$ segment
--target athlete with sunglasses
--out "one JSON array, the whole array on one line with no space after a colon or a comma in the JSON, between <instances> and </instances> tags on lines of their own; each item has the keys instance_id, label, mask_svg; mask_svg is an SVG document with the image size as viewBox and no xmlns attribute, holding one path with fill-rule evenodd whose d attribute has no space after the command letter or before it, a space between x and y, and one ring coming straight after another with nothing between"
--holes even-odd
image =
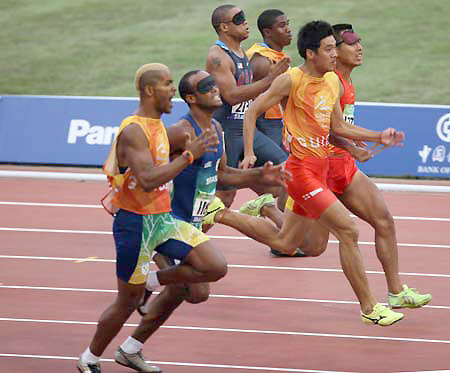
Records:
<instances>
[{"instance_id":1,"label":"athlete with sunglasses","mask_svg":"<svg viewBox=\"0 0 450 373\"><path fill-rule=\"evenodd\" d=\"M267 89L276 77L288 69L290 58L283 58L275 65L268 75L253 83L253 75L247 58L241 46L241 42L249 37L249 29L244 12L239 8L233 5L221 5L214 10L212 16L212 25L219 37L215 44L209 48L206 63L206 69L214 78L220 90L223 104L213 115L223 127L226 147L227 163L230 167L237 168L243 157L243 145L242 128L244 115L252 100ZM260 131L255 132L255 150L258 155L259 162L256 166L261 166L267 161L271 161L275 164L279 164L285 161L287 157L283 150L269 138ZM221 198L226 206L230 207L237 191L231 187L221 183L218 187L217 195ZM266 190L257 190L259 194ZM270 190L279 193L279 187L276 191Z\"/></svg>"},{"instance_id":2,"label":"athlete with sunglasses","mask_svg":"<svg viewBox=\"0 0 450 373\"><path fill-rule=\"evenodd\" d=\"M245 170L229 168L226 164L226 156L223 150L223 143L221 139L215 151L205 153L182 171L173 181L172 214L175 218L191 224L201 230L203 222L211 224L217 221L231 224L239 224L246 234L251 235L257 224L260 231L268 231L273 224L263 219L242 214L226 209L218 198L209 206L214 197L217 180L224 180L229 184L239 187L245 187L256 181L270 185L283 185L289 175L281 166L273 166L269 163L263 167ZM180 95L190 108L189 112L177 123L168 127L167 131L172 157L184 153L186 138L197 138L207 131L216 132L218 137L222 138L220 124L212 117L214 112L222 103L217 85L211 75L204 71L195 70L187 73L182 77L179 86ZM125 341L122 347L137 345L141 346L168 318L183 301L196 304L207 300L209 296L209 286L208 282L166 286L151 302L149 297L154 289L151 279L147 284L146 294L141 305L138 309L139 313L144 316L139 329ZM180 259L170 254L184 249L185 243L175 240L169 240L154 249L157 253L153 258L161 270L175 265L174 259ZM134 355L128 366L140 371L146 371L147 365L139 355Z\"/></svg>"},{"instance_id":3,"label":"athlete with sunglasses","mask_svg":"<svg viewBox=\"0 0 450 373\"><path fill-rule=\"evenodd\" d=\"M390 306L398 308L415 308L420 307L430 302L433 297L429 294L420 294L416 291L401 283L399 275L398 252L394 219L388 209L381 192L376 186L357 166L355 160L351 154L342 148L332 147L331 153L329 157L329 170L327 176L327 183L330 190L334 193L347 209L372 226L375 232L375 242L376 252L384 270L388 289L388 302ZM339 78L340 91L339 101L345 121L352 126L354 122L355 91L351 77L353 69L361 65L363 49L359 35L354 31L351 24L338 24L333 26L337 50L336 68L335 72ZM350 143L346 145L342 144L353 154L357 152L366 152L369 159L376 153Z\"/></svg>"},{"instance_id":4,"label":"athlete with sunglasses","mask_svg":"<svg viewBox=\"0 0 450 373\"><path fill-rule=\"evenodd\" d=\"M105 207L114 217L113 232L116 251L116 271L118 290L115 300L101 315L94 336L86 349L81 355L77 365L78 371L84 373L101 373L99 359L111 341L119 332L126 321L138 306L143 294L148 275L156 283L166 284L217 281L227 273L226 259L212 246L205 234L186 222L171 215L171 204L168 184L175 176L207 151L215 150L217 143L217 135L208 130L187 145L182 155L169 162L169 143L165 127L161 120L162 113L171 113L172 107L171 101L176 92L170 71L165 65L153 63L143 65L135 72L135 84L140 100L137 112L123 120L103 169L111 183L110 191L102 201ZM144 318L132 336L115 351L115 362L143 372L159 373L161 369L146 363L141 352L145 320ZM168 240L178 242L177 249L165 254L184 260L182 264L154 273L149 273L152 251Z\"/></svg>"},{"instance_id":5,"label":"athlete with sunglasses","mask_svg":"<svg viewBox=\"0 0 450 373\"><path fill-rule=\"evenodd\" d=\"M278 102L287 99L284 122L289 134L290 146L290 155L285 167L292 172L293 178L288 183L288 191L289 197L279 238L284 242L283 246L292 249L301 244L313 226L320 228L327 236L330 231L339 240L339 250L342 268L360 304L360 317L362 321L385 326L393 324L403 318L404 314L395 312L376 301L370 289L358 245L358 228L341 202L327 186L327 173L329 166L329 141L330 131L339 136L355 140L371 141L387 145L399 145L404 139L404 134L391 128L378 132L350 125L344 121L341 107L338 101L340 94L339 78L333 72L336 68L336 42L331 25L322 21L314 21L306 24L299 30L297 45L299 53L305 60L305 64L294 68L276 78L271 87L251 104L244 118L244 130L246 155L253 156L253 134L257 117ZM302 247L307 255L320 255L313 248L309 249Z\"/></svg>"}]
</instances>

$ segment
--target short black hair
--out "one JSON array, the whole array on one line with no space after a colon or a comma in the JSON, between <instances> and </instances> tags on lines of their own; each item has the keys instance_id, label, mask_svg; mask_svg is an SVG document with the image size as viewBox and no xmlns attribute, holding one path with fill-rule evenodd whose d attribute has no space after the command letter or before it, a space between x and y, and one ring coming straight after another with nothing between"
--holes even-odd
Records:
<instances>
[{"instance_id":1,"label":"short black hair","mask_svg":"<svg viewBox=\"0 0 450 373\"><path fill-rule=\"evenodd\" d=\"M324 21L313 21L306 24L299 30L298 35L297 46L300 56L306 59L306 50L309 49L315 52L320 48L320 43L322 39L334 34L333 33L333 30L330 24Z\"/></svg>"},{"instance_id":2,"label":"short black hair","mask_svg":"<svg viewBox=\"0 0 450 373\"><path fill-rule=\"evenodd\" d=\"M236 7L235 5L227 4L216 7L214 10L211 17L211 21L212 25L216 32L217 34L219 31L220 22L221 23L223 22L223 18L226 12L231 9Z\"/></svg>"},{"instance_id":3,"label":"short black hair","mask_svg":"<svg viewBox=\"0 0 450 373\"><path fill-rule=\"evenodd\" d=\"M259 30L263 37L264 37L263 30L265 28L270 28L275 24L277 16L278 17L284 15L284 14L281 10L275 9L270 9L263 11L259 16L257 21L257 25Z\"/></svg>"},{"instance_id":4,"label":"short black hair","mask_svg":"<svg viewBox=\"0 0 450 373\"><path fill-rule=\"evenodd\" d=\"M194 88L190 82L190 78L197 73L201 71L199 70L192 70L183 75L179 83L179 88L178 86L180 96L190 107L189 103L186 100L186 96L189 94L193 94L195 93Z\"/></svg>"}]
</instances>

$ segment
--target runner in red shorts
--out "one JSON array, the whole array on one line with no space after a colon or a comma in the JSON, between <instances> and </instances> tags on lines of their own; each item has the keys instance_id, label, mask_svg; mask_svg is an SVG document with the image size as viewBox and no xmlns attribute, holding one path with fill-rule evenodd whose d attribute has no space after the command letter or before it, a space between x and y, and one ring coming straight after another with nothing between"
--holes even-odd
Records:
<instances>
[{"instance_id":1,"label":"runner in red shorts","mask_svg":"<svg viewBox=\"0 0 450 373\"><path fill-rule=\"evenodd\" d=\"M353 157L347 151L333 146L331 155L329 159L329 169L327 177L328 186L343 204L353 213L371 225L375 231L375 242L377 255L383 267L387 281L389 296L389 304L394 307L419 307L429 302L431 298L430 294L421 295L401 283L399 275L398 262L398 253L394 220L386 205L381 192L376 186L364 173L359 170ZM359 37L350 24L333 25L337 48L337 67L335 71L339 78L340 90L340 104L345 120L350 124L354 124L354 113L355 93L351 78L351 73L354 68L362 64L362 47Z\"/></svg>"},{"instance_id":2,"label":"runner in red shorts","mask_svg":"<svg viewBox=\"0 0 450 373\"><path fill-rule=\"evenodd\" d=\"M376 302L369 288L368 281L357 244L358 238L358 229L345 207L327 186L327 176L329 165L329 138L330 130L336 135L359 141L370 141L384 144L395 145L404 140L404 135L391 128L380 132L371 131L355 126L350 126L344 121L342 111L338 101L340 93L339 79L333 72L336 67L336 43L331 26L327 22L315 21L307 24L300 29L298 36L298 49L305 62L302 66L291 69L274 80L270 88L253 102L247 112L244 120L245 166L254 164L256 160L252 148L256 118L276 103L287 99L285 114L285 125L289 135L291 154L286 164L293 176L293 181L288 183L288 193L293 202L292 211L286 208L283 224L279 236L288 248L292 250L305 240L305 235L314 225L326 232L331 232L339 241L339 247L342 268L360 303L361 309L361 319L366 322L382 325L390 325L405 316Z\"/></svg>"}]
</instances>

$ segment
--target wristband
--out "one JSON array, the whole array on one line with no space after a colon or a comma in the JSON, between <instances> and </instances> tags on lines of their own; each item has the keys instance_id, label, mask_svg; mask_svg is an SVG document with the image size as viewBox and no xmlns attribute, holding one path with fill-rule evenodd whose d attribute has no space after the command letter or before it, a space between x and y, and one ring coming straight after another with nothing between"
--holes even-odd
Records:
<instances>
[{"instance_id":1,"label":"wristband","mask_svg":"<svg viewBox=\"0 0 450 373\"><path fill-rule=\"evenodd\" d=\"M187 150L185 150L182 154L183 157L187 160L189 164L192 164L194 160L194 157L191 151Z\"/></svg>"}]
</instances>

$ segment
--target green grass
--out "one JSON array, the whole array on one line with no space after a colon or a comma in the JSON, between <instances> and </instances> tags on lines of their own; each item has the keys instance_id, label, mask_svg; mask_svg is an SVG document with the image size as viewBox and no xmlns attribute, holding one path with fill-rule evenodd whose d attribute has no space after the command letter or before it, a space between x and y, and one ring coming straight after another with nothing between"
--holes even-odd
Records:
<instances>
[{"instance_id":1,"label":"green grass","mask_svg":"<svg viewBox=\"0 0 450 373\"><path fill-rule=\"evenodd\" d=\"M146 62L162 62L169 66L176 81L188 70L204 67L207 50L217 37L210 24L211 11L223 1L190 0L0 0L0 22L2 29L0 36L0 94L89 95L114 96L134 96L133 77L137 67ZM450 2L442 0L354 0L343 0L312 2L293 0L278 1L248 0L236 4L244 8L251 28L250 38L242 44L246 48L261 38L255 23L258 15L263 9L279 7L289 16L295 37L292 45L286 48L296 65L302 62L295 48L298 28L307 21L321 19L334 23L351 22L363 39L365 64L354 71L358 101L402 102L409 103L450 104L450 49L448 19L450 12Z\"/></svg>"}]
</instances>

